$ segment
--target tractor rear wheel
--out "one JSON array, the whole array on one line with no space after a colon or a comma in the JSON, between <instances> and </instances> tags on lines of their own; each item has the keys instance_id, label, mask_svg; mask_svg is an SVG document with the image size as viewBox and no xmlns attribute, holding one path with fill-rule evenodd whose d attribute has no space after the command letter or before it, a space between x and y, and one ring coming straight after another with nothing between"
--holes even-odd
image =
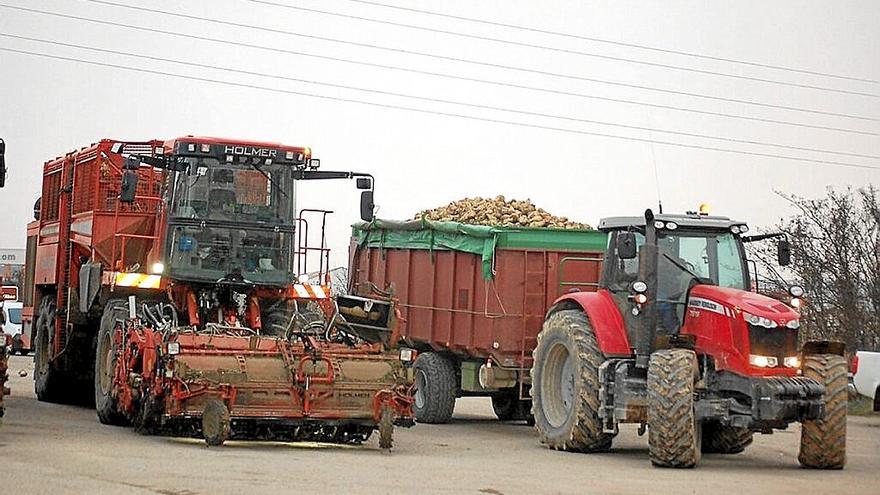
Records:
<instances>
[{"instance_id":1,"label":"tractor rear wheel","mask_svg":"<svg viewBox=\"0 0 880 495\"><path fill-rule=\"evenodd\" d=\"M51 361L53 354L53 346L55 329L56 305L54 296L44 296L41 301L36 324L35 351L35 393L39 401L48 402L61 402L65 399L63 382L64 378L61 371L57 369Z\"/></svg>"},{"instance_id":2,"label":"tractor rear wheel","mask_svg":"<svg viewBox=\"0 0 880 495\"><path fill-rule=\"evenodd\" d=\"M116 332L121 320L125 319L128 312L126 301L119 299L109 300L104 308L97 337L94 371L94 383L95 407L98 419L103 424L121 426L127 426L130 422L126 416L121 412L116 398L113 393L113 385L117 363Z\"/></svg>"},{"instance_id":3,"label":"tractor rear wheel","mask_svg":"<svg viewBox=\"0 0 880 495\"><path fill-rule=\"evenodd\" d=\"M824 385L825 416L821 419L806 421L802 423L800 450L798 460L803 467L822 469L842 469L846 461L846 428L848 400L847 385L848 368L845 359L841 356L829 354L805 355L802 369L804 377L811 378Z\"/></svg>"},{"instance_id":4,"label":"tractor rear wheel","mask_svg":"<svg viewBox=\"0 0 880 495\"><path fill-rule=\"evenodd\" d=\"M747 428L741 427L725 426L716 421L704 423L702 431L702 453L735 454L740 453L753 442L753 433Z\"/></svg>"},{"instance_id":5,"label":"tractor rear wheel","mask_svg":"<svg viewBox=\"0 0 880 495\"><path fill-rule=\"evenodd\" d=\"M649 430L649 453L652 464L659 467L688 468L694 467L699 461L701 456L701 426L696 419L694 404L695 383L698 372L696 356L693 351L682 349L667 349L655 352L651 355L648 368L647 387L647 419Z\"/></svg>"},{"instance_id":6,"label":"tractor rear wheel","mask_svg":"<svg viewBox=\"0 0 880 495\"><path fill-rule=\"evenodd\" d=\"M552 449L583 452L605 451L609 449L614 435L603 431L603 425L599 413L599 368L605 359L598 346L594 332L586 314L580 310L561 310L551 315L545 322L533 354L533 366L531 372L532 416L541 441Z\"/></svg>"},{"instance_id":7,"label":"tractor rear wheel","mask_svg":"<svg viewBox=\"0 0 880 495\"><path fill-rule=\"evenodd\" d=\"M448 422L453 414L456 398L457 383L455 370L452 361L437 353L430 352L419 355L413 366L415 383L413 411L417 420L422 423L444 424Z\"/></svg>"}]
</instances>

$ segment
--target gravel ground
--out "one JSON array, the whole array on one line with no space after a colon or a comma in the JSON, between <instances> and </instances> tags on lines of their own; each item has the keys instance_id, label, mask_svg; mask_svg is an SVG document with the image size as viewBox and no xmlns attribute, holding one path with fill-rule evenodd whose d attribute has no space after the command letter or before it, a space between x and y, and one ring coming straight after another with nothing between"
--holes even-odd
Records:
<instances>
[{"instance_id":1,"label":"gravel ground","mask_svg":"<svg viewBox=\"0 0 880 495\"><path fill-rule=\"evenodd\" d=\"M135 493L176 495L234 493L450 493L503 495L568 493L575 494L671 493L880 494L880 416L851 417L848 426L848 465L844 471L816 471L799 469L796 458L799 438L797 427L771 435L759 435L745 453L733 456L705 455L697 470L663 470L650 467L645 437L638 437L634 428L622 429L611 453L587 455L549 451L539 444L531 427L495 421L489 401L478 397L458 401L454 421L447 425L423 425L395 431L395 449L389 454L378 450L375 437L362 447L260 442L230 442L224 447L207 449L201 440L140 436L129 429L99 425L92 410L37 402L33 396L32 359L15 356L9 362L13 395L7 399L7 413L0 431L0 481L0 494ZM28 370L28 377L17 377L18 370Z\"/></svg>"}]
</instances>

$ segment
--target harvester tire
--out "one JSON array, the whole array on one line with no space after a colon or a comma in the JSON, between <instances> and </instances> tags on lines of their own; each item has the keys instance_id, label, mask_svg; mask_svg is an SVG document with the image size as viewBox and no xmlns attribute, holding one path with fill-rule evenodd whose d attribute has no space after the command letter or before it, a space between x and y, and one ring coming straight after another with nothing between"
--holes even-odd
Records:
<instances>
[{"instance_id":1,"label":"harvester tire","mask_svg":"<svg viewBox=\"0 0 880 495\"><path fill-rule=\"evenodd\" d=\"M118 320L126 318L128 311L128 305L125 300L116 299L108 301L104 308L99 327L96 346L94 370L94 387L96 415L102 424L121 426L126 426L131 423L128 418L119 410L116 398L113 394L113 383L117 361L115 342L115 333Z\"/></svg>"},{"instance_id":2,"label":"harvester tire","mask_svg":"<svg viewBox=\"0 0 880 495\"><path fill-rule=\"evenodd\" d=\"M825 415L823 419L804 421L802 425L800 449L798 460L803 467L819 469L842 469L846 461L846 428L848 400L848 370L846 360L841 356L829 354L805 355L802 369L804 377L813 379L825 386Z\"/></svg>"},{"instance_id":3,"label":"harvester tire","mask_svg":"<svg viewBox=\"0 0 880 495\"><path fill-rule=\"evenodd\" d=\"M730 454L735 454L743 452L753 441L753 434L748 428L740 427L726 426L714 421L705 423L702 430L702 453Z\"/></svg>"},{"instance_id":4,"label":"harvester tire","mask_svg":"<svg viewBox=\"0 0 880 495\"><path fill-rule=\"evenodd\" d=\"M53 344L56 312L56 305L54 296L44 296L41 301L36 324L35 353L35 369L34 373L35 385L35 393L39 401L48 402L63 402L66 398L64 394L64 378L60 370L55 367L51 361Z\"/></svg>"},{"instance_id":5,"label":"harvester tire","mask_svg":"<svg viewBox=\"0 0 880 495\"><path fill-rule=\"evenodd\" d=\"M682 349L667 349L654 352L650 357L647 380L647 419L649 430L649 454L652 464L659 467L684 468L692 468L699 462L701 455L700 425L696 418L694 404L695 383L698 372L696 356L693 351Z\"/></svg>"},{"instance_id":6,"label":"harvester tire","mask_svg":"<svg viewBox=\"0 0 880 495\"><path fill-rule=\"evenodd\" d=\"M452 361L437 353L430 352L419 355L414 364L415 385L413 410L417 420L422 423L441 424L446 423L451 419L455 406L457 383L455 370Z\"/></svg>"},{"instance_id":7,"label":"harvester tire","mask_svg":"<svg viewBox=\"0 0 880 495\"><path fill-rule=\"evenodd\" d=\"M603 425L599 413L599 367L606 360L598 346L595 335L587 315L582 310L562 310L553 314L545 321L533 354L533 366L531 372L532 416L541 441L551 449L582 452L600 452L609 450L614 434L603 432Z\"/></svg>"},{"instance_id":8,"label":"harvester tire","mask_svg":"<svg viewBox=\"0 0 880 495\"><path fill-rule=\"evenodd\" d=\"M379 445L380 449L389 450L393 447L393 432L394 428L393 421L393 410L387 407L382 409L378 427L379 433Z\"/></svg>"},{"instance_id":9,"label":"harvester tire","mask_svg":"<svg viewBox=\"0 0 880 495\"><path fill-rule=\"evenodd\" d=\"M231 431L230 413L227 407L221 400L215 398L208 400L205 404L202 415L202 431L205 441L208 446L221 446L229 438Z\"/></svg>"}]
</instances>

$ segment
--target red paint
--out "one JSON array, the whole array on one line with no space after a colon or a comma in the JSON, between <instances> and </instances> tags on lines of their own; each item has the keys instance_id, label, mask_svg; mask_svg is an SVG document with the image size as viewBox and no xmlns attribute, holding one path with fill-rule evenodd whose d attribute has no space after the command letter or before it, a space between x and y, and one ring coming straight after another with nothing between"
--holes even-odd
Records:
<instances>
[{"instance_id":1,"label":"red paint","mask_svg":"<svg viewBox=\"0 0 880 495\"><path fill-rule=\"evenodd\" d=\"M560 298L555 302L572 301L580 306L588 316L593 327L600 349L605 356L628 356L632 354L624 321L610 293L605 289L600 289L596 292L584 292L568 294Z\"/></svg>"}]
</instances>

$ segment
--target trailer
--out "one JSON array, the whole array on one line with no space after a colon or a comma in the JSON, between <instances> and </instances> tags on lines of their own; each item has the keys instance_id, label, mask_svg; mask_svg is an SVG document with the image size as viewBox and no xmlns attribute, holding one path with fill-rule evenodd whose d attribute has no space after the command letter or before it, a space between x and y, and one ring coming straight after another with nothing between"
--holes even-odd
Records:
<instances>
[{"instance_id":1,"label":"trailer","mask_svg":"<svg viewBox=\"0 0 880 495\"><path fill-rule=\"evenodd\" d=\"M441 423L450 420L456 398L464 396L490 396L496 415L503 420L530 420L529 394L532 354L548 308L564 293L597 290L607 241L606 234L597 231L507 227L490 227L422 220L407 222L376 220L354 225L350 253L349 291L362 297L392 296L399 301L401 343L419 352L415 364L415 415L420 422Z\"/></svg>"}]
</instances>

